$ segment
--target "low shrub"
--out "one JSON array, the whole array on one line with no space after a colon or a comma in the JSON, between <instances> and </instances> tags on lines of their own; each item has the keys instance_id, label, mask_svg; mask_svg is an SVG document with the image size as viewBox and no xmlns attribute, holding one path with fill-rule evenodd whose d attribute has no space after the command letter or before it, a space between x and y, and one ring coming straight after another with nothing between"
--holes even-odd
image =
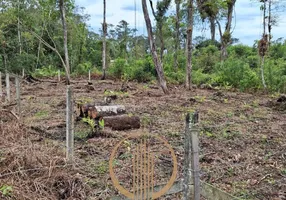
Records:
<instances>
[{"instance_id":1,"label":"low shrub","mask_svg":"<svg viewBox=\"0 0 286 200\"><path fill-rule=\"evenodd\" d=\"M38 77L52 77L58 75L58 71L59 69L51 65L50 65L46 67L42 67L40 68L35 70L32 74L33 76ZM65 72L61 70L60 73L63 77L65 74Z\"/></svg>"}]
</instances>

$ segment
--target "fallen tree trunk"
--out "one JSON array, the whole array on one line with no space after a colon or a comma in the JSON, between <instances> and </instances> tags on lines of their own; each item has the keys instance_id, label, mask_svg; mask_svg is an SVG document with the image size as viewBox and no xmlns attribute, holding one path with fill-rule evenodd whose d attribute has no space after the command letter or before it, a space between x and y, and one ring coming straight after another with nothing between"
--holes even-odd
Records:
<instances>
[{"instance_id":1,"label":"fallen tree trunk","mask_svg":"<svg viewBox=\"0 0 286 200\"><path fill-rule=\"evenodd\" d=\"M110 127L113 130L120 130L135 129L139 129L140 127L140 118L137 116L119 115L115 116L107 116L102 119L104 119L104 123L106 127Z\"/></svg>"},{"instance_id":2,"label":"fallen tree trunk","mask_svg":"<svg viewBox=\"0 0 286 200\"><path fill-rule=\"evenodd\" d=\"M127 111L126 110L125 106L121 105L103 106L96 106L93 104L84 104L78 103L77 109L78 108L77 112L78 114L78 118L90 117L90 118L94 119L98 119L105 116L110 116L123 114Z\"/></svg>"},{"instance_id":3,"label":"fallen tree trunk","mask_svg":"<svg viewBox=\"0 0 286 200\"><path fill-rule=\"evenodd\" d=\"M127 111L126 110L125 106L121 105L113 105L111 106L95 106L95 108L100 115L103 116L109 116L123 114Z\"/></svg>"}]
</instances>

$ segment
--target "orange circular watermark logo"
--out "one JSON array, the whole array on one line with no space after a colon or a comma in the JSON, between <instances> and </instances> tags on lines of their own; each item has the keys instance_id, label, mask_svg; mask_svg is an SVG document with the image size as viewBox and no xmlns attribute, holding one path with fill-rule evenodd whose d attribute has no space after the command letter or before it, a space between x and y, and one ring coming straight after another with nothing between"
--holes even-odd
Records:
<instances>
[{"instance_id":1,"label":"orange circular watermark logo","mask_svg":"<svg viewBox=\"0 0 286 200\"><path fill-rule=\"evenodd\" d=\"M126 137L119 142L114 148L111 154L109 162L109 167L111 179L115 188L119 190L121 194L125 196L130 199L156 199L164 195L172 186L176 179L177 173L177 159L174 151L170 144L166 140L162 138L157 135L153 135L144 133L137 133ZM155 180L156 176L158 176L159 172L155 172L155 161L159 159L155 152L156 152L156 148L160 150L165 149L164 153L169 152L171 159L167 161L172 163L172 169L170 172L170 177L165 185L162 186L160 190L156 189ZM123 186L124 182L118 180L114 167L117 160L116 156L120 155L125 158L130 158L129 163L126 167L131 169L127 171L131 174L127 178L131 186L129 189ZM136 142L131 144L128 140L132 140L132 138ZM133 146L133 153L131 150L131 146Z\"/></svg>"}]
</instances>

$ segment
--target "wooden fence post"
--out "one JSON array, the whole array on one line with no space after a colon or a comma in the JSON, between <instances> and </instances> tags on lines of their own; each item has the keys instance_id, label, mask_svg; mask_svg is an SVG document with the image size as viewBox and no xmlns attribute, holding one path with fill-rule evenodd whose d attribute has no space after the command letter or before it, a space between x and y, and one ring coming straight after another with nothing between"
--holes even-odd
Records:
<instances>
[{"instance_id":1,"label":"wooden fence post","mask_svg":"<svg viewBox=\"0 0 286 200\"><path fill-rule=\"evenodd\" d=\"M9 79L9 73L6 72L6 91L7 99L6 97L7 102L10 102L11 98L10 100L10 79L9 81L10 77Z\"/></svg>"},{"instance_id":2,"label":"wooden fence post","mask_svg":"<svg viewBox=\"0 0 286 200\"><path fill-rule=\"evenodd\" d=\"M2 86L2 73L0 71L0 94L3 95Z\"/></svg>"},{"instance_id":3,"label":"wooden fence post","mask_svg":"<svg viewBox=\"0 0 286 200\"><path fill-rule=\"evenodd\" d=\"M192 199L196 200L200 200L200 189L199 168L199 158L198 137L198 131L197 127L198 119L198 112L193 112L195 113L188 113L186 117L185 143L184 167L183 190L183 200L188 200ZM192 185L194 189L193 198L191 198L192 194L191 193L191 185Z\"/></svg>"},{"instance_id":4,"label":"wooden fence post","mask_svg":"<svg viewBox=\"0 0 286 200\"><path fill-rule=\"evenodd\" d=\"M25 76L25 68L23 68L22 71L22 78L26 77Z\"/></svg>"},{"instance_id":5,"label":"wooden fence post","mask_svg":"<svg viewBox=\"0 0 286 200\"><path fill-rule=\"evenodd\" d=\"M73 122L73 112L72 93L72 89L70 85L67 86L67 90L66 113L66 144L67 150L66 154L67 158L67 162L70 164L73 164L74 143Z\"/></svg>"},{"instance_id":6,"label":"wooden fence post","mask_svg":"<svg viewBox=\"0 0 286 200\"><path fill-rule=\"evenodd\" d=\"M17 106L17 110L19 117L21 116L20 101L20 85L18 76L15 77L16 92L16 96Z\"/></svg>"},{"instance_id":7,"label":"wooden fence post","mask_svg":"<svg viewBox=\"0 0 286 200\"><path fill-rule=\"evenodd\" d=\"M198 124L198 118L199 120L198 112L195 112L192 117L191 120L191 134L192 146L191 144L192 150L192 172L194 187L194 200L200 200L200 177L199 160L199 142L198 135L199 137Z\"/></svg>"},{"instance_id":8,"label":"wooden fence post","mask_svg":"<svg viewBox=\"0 0 286 200\"><path fill-rule=\"evenodd\" d=\"M91 82L91 71L89 69L89 82Z\"/></svg>"},{"instance_id":9,"label":"wooden fence post","mask_svg":"<svg viewBox=\"0 0 286 200\"><path fill-rule=\"evenodd\" d=\"M60 70L58 70L58 82L62 81L61 80L61 77Z\"/></svg>"}]
</instances>

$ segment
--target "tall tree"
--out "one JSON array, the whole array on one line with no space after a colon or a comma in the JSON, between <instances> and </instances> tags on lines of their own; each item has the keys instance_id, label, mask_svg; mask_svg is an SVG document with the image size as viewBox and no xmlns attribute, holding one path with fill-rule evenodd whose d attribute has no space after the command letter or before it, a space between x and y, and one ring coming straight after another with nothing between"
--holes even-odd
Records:
<instances>
[{"instance_id":1,"label":"tall tree","mask_svg":"<svg viewBox=\"0 0 286 200\"><path fill-rule=\"evenodd\" d=\"M198 10L200 14L202 21L208 20L210 24L211 38L212 41L215 41L216 23L217 18L220 10L220 3L219 1L207 0L197 0Z\"/></svg>"},{"instance_id":2,"label":"tall tree","mask_svg":"<svg viewBox=\"0 0 286 200\"><path fill-rule=\"evenodd\" d=\"M268 43L269 43L268 39L269 39L267 34L266 33L266 11L267 7L266 6L267 0L262 0L260 1L264 4L261 7L261 8L263 11L263 33L262 38L259 42L258 49L259 47L259 53L261 60L260 66L261 74L261 78L264 89L265 88L267 87L265 81L264 74L264 70L265 56L268 49Z\"/></svg>"},{"instance_id":3,"label":"tall tree","mask_svg":"<svg viewBox=\"0 0 286 200\"><path fill-rule=\"evenodd\" d=\"M149 15L147 8L146 0L142 0L142 5L144 16L145 21L148 34L148 39L150 44L150 48L152 55L153 60L156 70L159 82L160 85L163 90L164 93L167 94L169 93L169 90L168 90L162 65L161 60L158 59L158 56L156 50L156 44L155 46L153 35L151 23Z\"/></svg>"},{"instance_id":4,"label":"tall tree","mask_svg":"<svg viewBox=\"0 0 286 200\"><path fill-rule=\"evenodd\" d=\"M103 71L102 78L100 79L104 80L106 75L106 67L107 69L106 62L106 38L107 32L106 15L106 0L103 0L103 22L102 26L103 34L103 40L102 57L102 63Z\"/></svg>"},{"instance_id":5,"label":"tall tree","mask_svg":"<svg viewBox=\"0 0 286 200\"><path fill-rule=\"evenodd\" d=\"M154 11L153 4L152 0L149 0L151 6L152 12L155 18L156 22L159 41L160 47L160 58L162 63L163 61L163 55L165 48L164 40L163 31L164 22L166 21L165 16L166 13L170 5L171 1L172 0L162 0L158 2L157 1L156 9L157 7L157 12Z\"/></svg>"},{"instance_id":6,"label":"tall tree","mask_svg":"<svg viewBox=\"0 0 286 200\"><path fill-rule=\"evenodd\" d=\"M20 0L18 0L17 5L18 3L17 8L17 13L18 11L17 16L17 30L18 34L19 48L19 53L21 56L22 50L22 45L21 38L20 23Z\"/></svg>"},{"instance_id":7,"label":"tall tree","mask_svg":"<svg viewBox=\"0 0 286 200\"><path fill-rule=\"evenodd\" d=\"M117 41L118 39L119 45L119 56L123 58L127 59L128 55L128 44L130 44L130 39L132 31L129 27L129 23L122 19L116 27Z\"/></svg>"},{"instance_id":8,"label":"tall tree","mask_svg":"<svg viewBox=\"0 0 286 200\"><path fill-rule=\"evenodd\" d=\"M62 24L63 28L64 44L65 63L66 73L66 84L69 85L70 83L70 70L71 72L69 61L68 47L68 43L67 39L68 39L67 33L66 16L65 11L64 0L59 0L59 4L61 16Z\"/></svg>"},{"instance_id":9,"label":"tall tree","mask_svg":"<svg viewBox=\"0 0 286 200\"><path fill-rule=\"evenodd\" d=\"M236 1L237 0L226 0L226 8L227 16L225 28L224 32L222 32L222 28L220 24L219 20L216 20L217 24L218 24L221 41L221 60L223 60L227 58L227 47L231 42L231 29L233 13L234 8Z\"/></svg>"},{"instance_id":10,"label":"tall tree","mask_svg":"<svg viewBox=\"0 0 286 200\"><path fill-rule=\"evenodd\" d=\"M180 6L181 0L175 0L176 8L176 12L175 27L176 31L174 32L176 33L175 36L175 42L174 49L175 47L174 58L174 67L176 71L178 68L178 50L180 46Z\"/></svg>"},{"instance_id":11,"label":"tall tree","mask_svg":"<svg viewBox=\"0 0 286 200\"><path fill-rule=\"evenodd\" d=\"M194 5L194 1L192 0L188 0L188 21L187 38L187 57L186 74L186 89L190 90L191 88L191 83L192 63L192 43L193 27Z\"/></svg>"}]
</instances>

